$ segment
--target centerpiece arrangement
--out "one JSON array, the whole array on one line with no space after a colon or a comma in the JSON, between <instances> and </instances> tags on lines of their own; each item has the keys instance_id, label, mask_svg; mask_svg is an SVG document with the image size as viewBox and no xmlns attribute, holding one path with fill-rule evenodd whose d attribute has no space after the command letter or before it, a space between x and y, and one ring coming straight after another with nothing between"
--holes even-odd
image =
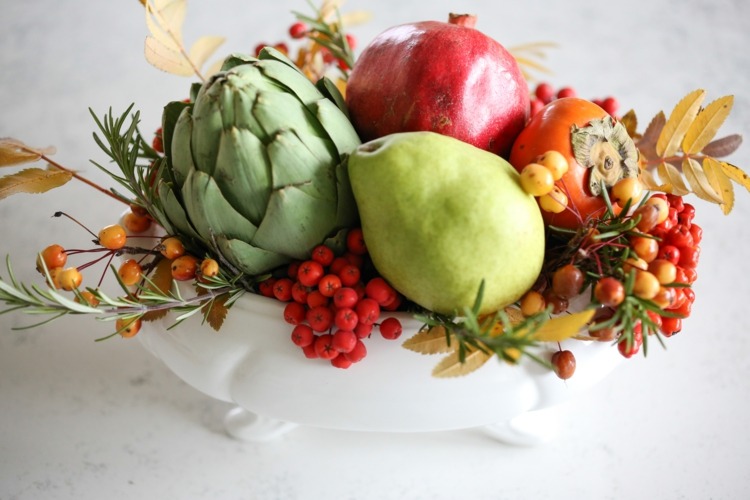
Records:
<instances>
[{"instance_id":1,"label":"centerpiece arrangement","mask_svg":"<svg viewBox=\"0 0 750 500\"><path fill-rule=\"evenodd\" d=\"M572 87L554 88L548 83L530 83L543 43L508 49L475 28L476 16L451 14L448 22L426 21L395 26L378 35L355 57L355 39L343 29L362 15L340 16L335 1L327 1L311 15L297 14L288 43L261 44L250 54L229 54L204 73L203 67L223 41L218 37L201 37L189 50L182 40L185 0L143 0L149 32L145 57L160 70L199 78L189 91L164 107L163 120L153 136L141 135L138 112L92 114L100 131L94 137L116 168L98 164L117 184L113 189L96 188L128 206L120 221L92 233L95 247L72 249L52 244L38 253L39 284L24 284L14 278L10 258L0 284L0 298L10 311L47 315L45 322L69 314L89 314L115 323L104 338L137 336L144 324L168 322L177 337L189 317L199 317L220 335L236 304L251 297L276 315L289 343L306 363L359 370L374 336L393 341L404 335L403 348L423 354L443 354L431 373L439 378L469 374L496 357L507 371L526 360L564 380L573 377L577 360L569 342L598 343L628 358L681 331L695 299L693 291L703 234L688 195L716 204L726 215L732 210L735 184L750 188L746 174L723 158L740 147L740 135L716 136L732 106L731 95L705 104L706 91L697 90L680 99L669 114L660 113L642 130L633 110L621 115L616 98L583 100ZM0 138L0 167L47 161L48 168L26 168L0 178L0 196L44 192L81 176L50 159L51 151ZM100 288L108 268L123 290L116 298ZM101 262L97 286L82 277Z\"/></svg>"}]
</instances>

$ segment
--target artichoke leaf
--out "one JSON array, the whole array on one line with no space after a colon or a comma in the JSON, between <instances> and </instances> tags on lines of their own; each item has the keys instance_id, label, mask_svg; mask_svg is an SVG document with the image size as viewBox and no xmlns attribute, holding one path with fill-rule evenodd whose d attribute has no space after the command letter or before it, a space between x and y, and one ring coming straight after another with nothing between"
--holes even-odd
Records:
<instances>
[{"instance_id":1,"label":"artichoke leaf","mask_svg":"<svg viewBox=\"0 0 750 500\"><path fill-rule=\"evenodd\" d=\"M166 150L171 152L171 165L175 183L179 188L183 185L188 173L194 168L194 164L191 149L191 139L193 127L193 122L190 107L185 107L180 114L174 126L171 136L170 149Z\"/></svg>"},{"instance_id":2,"label":"artichoke leaf","mask_svg":"<svg viewBox=\"0 0 750 500\"><path fill-rule=\"evenodd\" d=\"M224 96L224 87L225 75L220 73L210 78L198 93L192 114L193 120L193 127L191 139L191 148L193 152L194 167L210 174L214 172L216 157L218 153L220 132L224 127L221 106Z\"/></svg>"},{"instance_id":3,"label":"artichoke leaf","mask_svg":"<svg viewBox=\"0 0 750 500\"><path fill-rule=\"evenodd\" d=\"M336 166L337 204L337 214L336 219L338 227L349 228L354 226L358 219L358 210L349 179L348 164L347 157L341 163Z\"/></svg>"},{"instance_id":4,"label":"artichoke leaf","mask_svg":"<svg viewBox=\"0 0 750 500\"><path fill-rule=\"evenodd\" d=\"M319 121L327 132L337 149L339 155L350 153L361 144L359 137L351 123L335 104L327 99L321 99L316 104L316 115Z\"/></svg>"},{"instance_id":5,"label":"artichoke leaf","mask_svg":"<svg viewBox=\"0 0 750 500\"><path fill-rule=\"evenodd\" d=\"M274 191L271 196L265 218L259 227L252 242L256 246L272 251L284 254L296 259L307 259L313 247L326 239L334 228L336 213L336 203L311 196L296 186L288 186Z\"/></svg>"},{"instance_id":6,"label":"artichoke leaf","mask_svg":"<svg viewBox=\"0 0 750 500\"><path fill-rule=\"evenodd\" d=\"M345 99L341 92L334 82L327 77L323 77L316 82L316 86L323 96L334 103L340 110L344 114L347 119L349 119L349 114Z\"/></svg>"},{"instance_id":7,"label":"artichoke leaf","mask_svg":"<svg viewBox=\"0 0 750 500\"><path fill-rule=\"evenodd\" d=\"M171 150L175 127L178 120L185 108L192 108L192 103L189 103L181 101L174 101L167 104L164 108L162 115L162 138L164 151L171 152ZM171 167L171 156L166 156L168 163Z\"/></svg>"},{"instance_id":8,"label":"artichoke leaf","mask_svg":"<svg viewBox=\"0 0 750 500\"><path fill-rule=\"evenodd\" d=\"M223 131L221 137L214 178L225 198L237 212L257 226L263 218L271 189L271 170L268 157L264 146L260 139L247 130L233 127Z\"/></svg>"},{"instance_id":9,"label":"artichoke leaf","mask_svg":"<svg viewBox=\"0 0 750 500\"><path fill-rule=\"evenodd\" d=\"M297 97L303 104L306 107L313 111L314 103L323 97L319 91L311 81L291 63L282 62L277 59L266 59L260 61L258 65L262 73L268 78L274 81L289 93Z\"/></svg>"},{"instance_id":10,"label":"artichoke leaf","mask_svg":"<svg viewBox=\"0 0 750 500\"><path fill-rule=\"evenodd\" d=\"M319 158L308 148L306 144L293 130L280 130L266 149L272 166L273 184L273 189L282 189L287 186L295 186L311 196L335 202L336 196L331 160L327 158Z\"/></svg>"},{"instance_id":11,"label":"artichoke leaf","mask_svg":"<svg viewBox=\"0 0 750 500\"><path fill-rule=\"evenodd\" d=\"M255 234L257 227L235 210L225 198L215 181L211 176L199 170L194 170L189 173L182 189L182 193L186 212L190 220L204 241L210 241L221 236L231 239L235 238L250 242Z\"/></svg>"},{"instance_id":12,"label":"artichoke leaf","mask_svg":"<svg viewBox=\"0 0 750 500\"><path fill-rule=\"evenodd\" d=\"M240 270L247 274L252 276L262 274L287 263L292 259L277 253L267 251L240 240L219 237L216 242L221 255Z\"/></svg>"},{"instance_id":13,"label":"artichoke leaf","mask_svg":"<svg viewBox=\"0 0 750 500\"><path fill-rule=\"evenodd\" d=\"M199 241L203 240L192 226L183 207L169 183L160 180L158 188L159 192L159 198L165 215L168 220L160 220L158 221L170 235L187 235Z\"/></svg>"},{"instance_id":14,"label":"artichoke leaf","mask_svg":"<svg viewBox=\"0 0 750 500\"><path fill-rule=\"evenodd\" d=\"M325 153L320 154L321 158L329 158L334 156L336 152L332 144L325 144L328 134L312 112L303 106L298 99L288 93L260 91L253 104L252 111L254 118L258 121L268 137L272 137L278 131L284 129L293 129L301 135L316 137L326 145Z\"/></svg>"},{"instance_id":15,"label":"artichoke leaf","mask_svg":"<svg viewBox=\"0 0 750 500\"><path fill-rule=\"evenodd\" d=\"M232 69L238 66L258 61L257 58L246 54L232 53L224 59L221 67L221 71L227 71Z\"/></svg>"}]
</instances>

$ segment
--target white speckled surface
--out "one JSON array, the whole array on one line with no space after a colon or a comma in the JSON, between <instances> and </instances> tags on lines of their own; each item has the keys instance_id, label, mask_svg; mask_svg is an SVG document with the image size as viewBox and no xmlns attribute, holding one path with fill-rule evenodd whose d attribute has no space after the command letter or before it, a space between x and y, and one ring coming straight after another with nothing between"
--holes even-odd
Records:
<instances>
[{"instance_id":1,"label":"white speckled surface","mask_svg":"<svg viewBox=\"0 0 750 500\"><path fill-rule=\"evenodd\" d=\"M10 331L29 320L19 315L0 315L0 499L119 499L144 498L267 499L619 498L745 498L750 482L750 432L746 423L750 393L750 350L746 245L750 244L750 194L738 191L737 207L728 219L714 207L698 201L697 222L705 228L697 301L683 332L669 341L667 352L655 347L647 358L628 361L599 386L567 406L560 437L541 448L504 447L475 431L407 435L352 433L301 428L268 445L245 444L225 437L220 421L229 405L213 401L181 382L135 341L92 342L109 328L84 318L67 319L32 331ZM349 0L344 10L369 9L376 15L370 23L353 31L363 42L391 24L422 19L442 19L449 10L478 12L480 28L506 45L543 40L557 41L561 48L549 53L550 81L558 86L572 84L586 97L617 96L625 108L635 108L644 123L659 109L669 110L687 92L701 86L711 98L735 93L734 111L722 130L749 135L750 123L749 3L743 0L631 1L612 11L605 2L565 2L453 1L413 2ZM132 0L116 2L52 1L4 2L0 30L0 137L12 136L37 145L55 144L56 159L102 183L108 180L87 162L103 158L90 137L94 127L86 108L120 110L133 101L142 112L144 129L157 128L162 104L187 92L188 81L155 71L143 60L141 46L146 32L139 3ZM49 215L64 209L95 229L113 221L120 208L82 185L73 184L43 197L19 196L0 202L0 255L11 254L20 279L34 280L34 253L53 241L66 245L82 241L82 230ZM244 2L237 0L192 0L189 9L186 37L214 33L228 36L227 50L250 50L257 42L278 40L292 21L289 11L306 9L304 1ZM750 144L731 158L737 164L750 169Z\"/></svg>"}]
</instances>

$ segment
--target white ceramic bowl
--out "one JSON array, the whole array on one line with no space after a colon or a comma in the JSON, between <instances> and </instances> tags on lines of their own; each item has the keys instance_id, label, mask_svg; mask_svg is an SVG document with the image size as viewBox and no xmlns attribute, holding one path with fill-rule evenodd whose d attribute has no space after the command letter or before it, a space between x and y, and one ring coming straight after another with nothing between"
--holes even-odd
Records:
<instances>
[{"instance_id":1,"label":"white ceramic bowl","mask_svg":"<svg viewBox=\"0 0 750 500\"><path fill-rule=\"evenodd\" d=\"M543 410L552 408L601 380L617 365L620 356L611 344L571 340L563 344L577 356L576 375L564 382L527 358L515 367L493 358L477 371L459 378L440 379L430 376L441 355L422 355L403 348L401 342L419 330L420 324L407 314L397 314L404 326L403 336L395 341L382 339L377 330L365 341L368 352L366 358L347 369L334 368L328 361L307 358L290 340L291 326L282 321L284 304L249 292L234 304L220 332L213 331L196 316L169 331L170 319L146 324L139 336L143 344L185 382L213 398L234 403L239 407L226 417L227 431L235 437L252 440L270 439L298 425L357 431L420 432L485 427L495 436L507 442L530 443L546 440L554 434L554 420L540 417ZM557 344L551 344L539 353L546 356L557 349Z\"/></svg>"}]
</instances>

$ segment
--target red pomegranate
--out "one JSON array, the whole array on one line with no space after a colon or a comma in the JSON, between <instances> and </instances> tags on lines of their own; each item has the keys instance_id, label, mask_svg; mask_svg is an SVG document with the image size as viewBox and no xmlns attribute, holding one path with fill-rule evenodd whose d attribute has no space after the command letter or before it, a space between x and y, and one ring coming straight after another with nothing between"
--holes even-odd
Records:
<instances>
[{"instance_id":1,"label":"red pomegranate","mask_svg":"<svg viewBox=\"0 0 750 500\"><path fill-rule=\"evenodd\" d=\"M427 21L393 27L380 34L366 47L354 66L347 85L346 98L353 124L364 142L392 133L410 131L431 131L447 135L506 157L514 140L523 128L529 114L529 90L515 59L502 45L474 28L475 16L451 14L450 23Z\"/></svg>"}]
</instances>

